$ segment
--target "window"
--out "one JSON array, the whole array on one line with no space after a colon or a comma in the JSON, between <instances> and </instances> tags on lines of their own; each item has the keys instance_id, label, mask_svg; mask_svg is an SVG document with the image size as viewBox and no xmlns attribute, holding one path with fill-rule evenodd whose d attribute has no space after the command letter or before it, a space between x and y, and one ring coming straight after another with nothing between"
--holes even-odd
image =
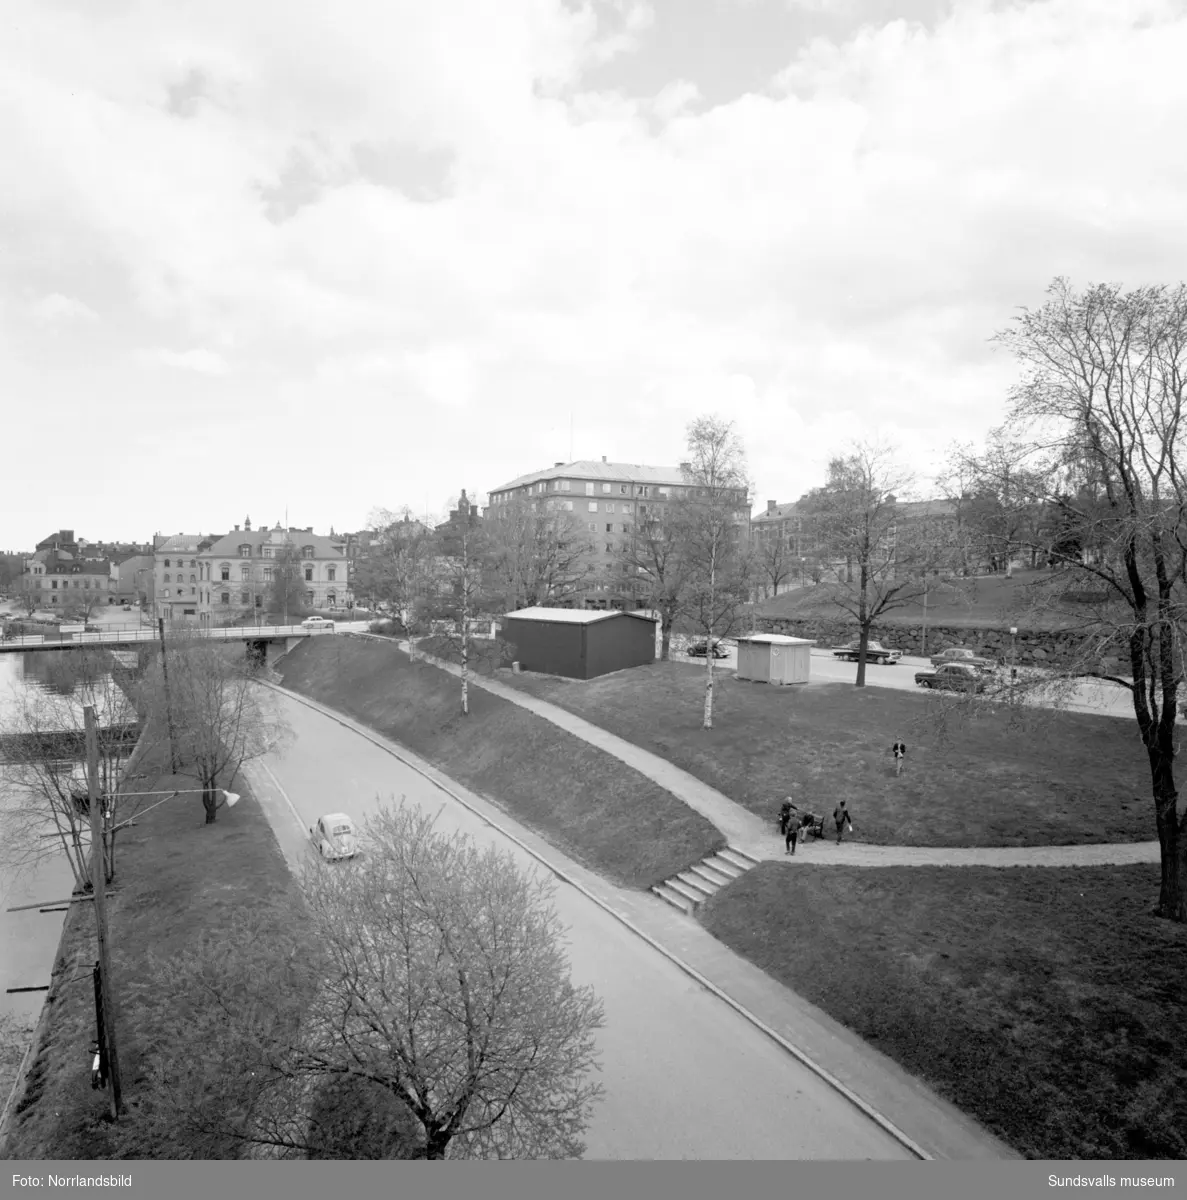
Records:
<instances>
[{"instance_id":1,"label":"window","mask_svg":"<svg viewBox=\"0 0 1187 1200\"><path fill-rule=\"evenodd\" d=\"M197 566L197 561L192 559L191 558L190 564L191 568L193 568Z\"/></svg>"},{"instance_id":2,"label":"window","mask_svg":"<svg viewBox=\"0 0 1187 1200\"><path fill-rule=\"evenodd\" d=\"M648 487L641 485L636 487L635 495L645 497L649 495L649 491Z\"/></svg>"},{"instance_id":3,"label":"window","mask_svg":"<svg viewBox=\"0 0 1187 1200\"><path fill-rule=\"evenodd\" d=\"M262 597L258 593L255 597L255 606L257 609L262 607Z\"/></svg>"},{"instance_id":4,"label":"window","mask_svg":"<svg viewBox=\"0 0 1187 1200\"><path fill-rule=\"evenodd\" d=\"M571 491L571 481L567 480L561 480L561 490L566 492Z\"/></svg>"},{"instance_id":5,"label":"window","mask_svg":"<svg viewBox=\"0 0 1187 1200\"><path fill-rule=\"evenodd\" d=\"M337 602L336 592L332 590L327 593L327 601L330 606L334 606Z\"/></svg>"},{"instance_id":6,"label":"window","mask_svg":"<svg viewBox=\"0 0 1187 1200\"><path fill-rule=\"evenodd\" d=\"M220 578L224 581L229 581L230 577L230 568L229 563L224 563L220 565Z\"/></svg>"},{"instance_id":7,"label":"window","mask_svg":"<svg viewBox=\"0 0 1187 1200\"><path fill-rule=\"evenodd\" d=\"M613 552L613 547L611 543L605 543L605 552L608 554Z\"/></svg>"},{"instance_id":8,"label":"window","mask_svg":"<svg viewBox=\"0 0 1187 1200\"><path fill-rule=\"evenodd\" d=\"M272 582L273 576L273 570L270 566L263 569L263 580L266 584Z\"/></svg>"},{"instance_id":9,"label":"window","mask_svg":"<svg viewBox=\"0 0 1187 1200\"><path fill-rule=\"evenodd\" d=\"M659 496L665 498L670 496L670 489L666 487L659 487L658 492Z\"/></svg>"},{"instance_id":10,"label":"window","mask_svg":"<svg viewBox=\"0 0 1187 1200\"><path fill-rule=\"evenodd\" d=\"M196 588L192 586L191 585L190 591L191 595L195 595L196 593Z\"/></svg>"},{"instance_id":11,"label":"window","mask_svg":"<svg viewBox=\"0 0 1187 1200\"><path fill-rule=\"evenodd\" d=\"M166 587L163 591L164 597L168 598L170 594L170 589Z\"/></svg>"},{"instance_id":12,"label":"window","mask_svg":"<svg viewBox=\"0 0 1187 1200\"><path fill-rule=\"evenodd\" d=\"M250 577L250 567L244 564L241 568L241 581L247 581Z\"/></svg>"},{"instance_id":13,"label":"window","mask_svg":"<svg viewBox=\"0 0 1187 1200\"><path fill-rule=\"evenodd\" d=\"M632 506L629 502L627 503L623 503L622 508L623 513L632 513Z\"/></svg>"},{"instance_id":14,"label":"window","mask_svg":"<svg viewBox=\"0 0 1187 1200\"><path fill-rule=\"evenodd\" d=\"M590 532L597 532L597 524L594 522L588 522L588 528Z\"/></svg>"},{"instance_id":15,"label":"window","mask_svg":"<svg viewBox=\"0 0 1187 1200\"><path fill-rule=\"evenodd\" d=\"M588 504L588 511L597 513L598 509L598 502L594 501L590 501Z\"/></svg>"},{"instance_id":16,"label":"window","mask_svg":"<svg viewBox=\"0 0 1187 1200\"><path fill-rule=\"evenodd\" d=\"M564 510L569 511L573 511L574 505L574 501L564 501L563 506Z\"/></svg>"},{"instance_id":17,"label":"window","mask_svg":"<svg viewBox=\"0 0 1187 1200\"><path fill-rule=\"evenodd\" d=\"M222 592L221 595L221 604L225 606L229 606L230 602L230 594L227 592Z\"/></svg>"},{"instance_id":18,"label":"window","mask_svg":"<svg viewBox=\"0 0 1187 1200\"><path fill-rule=\"evenodd\" d=\"M247 605L250 600L250 596L248 591L245 590L241 592L241 604Z\"/></svg>"},{"instance_id":19,"label":"window","mask_svg":"<svg viewBox=\"0 0 1187 1200\"><path fill-rule=\"evenodd\" d=\"M169 572L165 572L163 578L163 582L168 583L171 581L171 576Z\"/></svg>"},{"instance_id":20,"label":"window","mask_svg":"<svg viewBox=\"0 0 1187 1200\"><path fill-rule=\"evenodd\" d=\"M615 505L614 502L606 502L604 506L604 511L607 513L614 513L615 509Z\"/></svg>"},{"instance_id":21,"label":"window","mask_svg":"<svg viewBox=\"0 0 1187 1200\"><path fill-rule=\"evenodd\" d=\"M605 529L607 533L613 533L613 525L610 523L606 523Z\"/></svg>"},{"instance_id":22,"label":"window","mask_svg":"<svg viewBox=\"0 0 1187 1200\"><path fill-rule=\"evenodd\" d=\"M630 523L623 523L621 526L621 532L625 533L629 532L630 528Z\"/></svg>"},{"instance_id":23,"label":"window","mask_svg":"<svg viewBox=\"0 0 1187 1200\"><path fill-rule=\"evenodd\" d=\"M585 485L585 489L586 495L593 495L595 490L595 486L593 482L587 482Z\"/></svg>"},{"instance_id":24,"label":"window","mask_svg":"<svg viewBox=\"0 0 1187 1200\"><path fill-rule=\"evenodd\" d=\"M305 596L305 600L308 605L312 606L314 602L314 595L313 591L306 591Z\"/></svg>"},{"instance_id":25,"label":"window","mask_svg":"<svg viewBox=\"0 0 1187 1200\"><path fill-rule=\"evenodd\" d=\"M336 578L336 568L332 566L327 569L327 578L329 582L334 582Z\"/></svg>"},{"instance_id":26,"label":"window","mask_svg":"<svg viewBox=\"0 0 1187 1200\"><path fill-rule=\"evenodd\" d=\"M309 545L302 548L302 557L307 558L313 558L315 554L313 546Z\"/></svg>"},{"instance_id":27,"label":"window","mask_svg":"<svg viewBox=\"0 0 1187 1200\"><path fill-rule=\"evenodd\" d=\"M621 494L625 495L629 494L629 485L620 485L619 490Z\"/></svg>"},{"instance_id":28,"label":"window","mask_svg":"<svg viewBox=\"0 0 1187 1200\"><path fill-rule=\"evenodd\" d=\"M250 544L241 544L239 547L239 554L241 558L251 558L251 548Z\"/></svg>"},{"instance_id":29,"label":"window","mask_svg":"<svg viewBox=\"0 0 1187 1200\"><path fill-rule=\"evenodd\" d=\"M192 583L196 581L196 579L195 575L191 573L190 576L190 582Z\"/></svg>"},{"instance_id":30,"label":"window","mask_svg":"<svg viewBox=\"0 0 1187 1200\"><path fill-rule=\"evenodd\" d=\"M610 493L612 490L612 484L608 483L602 483L602 493Z\"/></svg>"},{"instance_id":31,"label":"window","mask_svg":"<svg viewBox=\"0 0 1187 1200\"><path fill-rule=\"evenodd\" d=\"M90 590L90 579L85 579L84 582L84 590Z\"/></svg>"},{"instance_id":32,"label":"window","mask_svg":"<svg viewBox=\"0 0 1187 1200\"><path fill-rule=\"evenodd\" d=\"M313 580L313 569L310 567L306 567L304 572L305 580L308 582Z\"/></svg>"},{"instance_id":33,"label":"window","mask_svg":"<svg viewBox=\"0 0 1187 1200\"><path fill-rule=\"evenodd\" d=\"M646 514L648 510L646 504L640 504L638 507L638 511L641 516Z\"/></svg>"},{"instance_id":34,"label":"window","mask_svg":"<svg viewBox=\"0 0 1187 1200\"><path fill-rule=\"evenodd\" d=\"M165 568L169 568L171 564L170 565L170 561L167 557L164 561L164 566Z\"/></svg>"}]
</instances>

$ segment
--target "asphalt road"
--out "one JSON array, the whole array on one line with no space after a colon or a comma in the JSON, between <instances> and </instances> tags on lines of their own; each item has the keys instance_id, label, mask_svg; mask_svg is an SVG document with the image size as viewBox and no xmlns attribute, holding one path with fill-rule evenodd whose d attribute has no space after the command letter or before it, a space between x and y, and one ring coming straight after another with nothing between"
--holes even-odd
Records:
<instances>
[{"instance_id":1,"label":"asphalt road","mask_svg":"<svg viewBox=\"0 0 1187 1200\"><path fill-rule=\"evenodd\" d=\"M573 979L593 986L604 1002L607 1022L599 1037L606 1094L587 1131L587 1158L624 1160L671 1159L907 1159L911 1155L882 1129L717 998L708 993L578 890L559 883L555 903L569 934ZM324 813L341 809L359 820L376 809L378 798L401 797L439 815L440 828L465 831L481 844L500 844L527 870L540 870L532 858L419 774L359 734L282 695L278 699L297 736L284 757L271 756L247 770L290 865L297 867L312 852L306 830Z\"/></svg>"}]
</instances>

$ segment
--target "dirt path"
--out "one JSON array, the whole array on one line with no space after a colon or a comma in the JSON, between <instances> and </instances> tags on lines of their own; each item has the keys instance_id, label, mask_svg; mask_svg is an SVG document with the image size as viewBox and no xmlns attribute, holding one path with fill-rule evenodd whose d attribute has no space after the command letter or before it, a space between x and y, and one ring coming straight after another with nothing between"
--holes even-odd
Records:
<instances>
[{"instance_id":1,"label":"dirt path","mask_svg":"<svg viewBox=\"0 0 1187 1200\"><path fill-rule=\"evenodd\" d=\"M556 705L493 680L470 674L472 684L530 711L616 757L667 790L714 824L732 845L758 859L791 861L774 826L672 763L589 722ZM1012 867L1027 866L1070 867L1160 862L1158 842L1028 847L926 847L869 845L844 840L840 846L828 838L801 844L793 861L809 865L884 866L981 866ZM415 656L459 677L460 667L417 651ZM401 648L410 653L409 642L400 642Z\"/></svg>"}]
</instances>

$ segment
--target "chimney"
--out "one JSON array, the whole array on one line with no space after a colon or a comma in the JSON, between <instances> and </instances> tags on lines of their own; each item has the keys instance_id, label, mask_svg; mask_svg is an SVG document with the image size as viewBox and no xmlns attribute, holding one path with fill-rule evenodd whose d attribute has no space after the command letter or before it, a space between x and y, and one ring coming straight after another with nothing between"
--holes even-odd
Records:
<instances>
[{"instance_id":1,"label":"chimney","mask_svg":"<svg viewBox=\"0 0 1187 1200\"><path fill-rule=\"evenodd\" d=\"M235 533L240 531L240 526L239 524L235 524L234 529Z\"/></svg>"},{"instance_id":2,"label":"chimney","mask_svg":"<svg viewBox=\"0 0 1187 1200\"><path fill-rule=\"evenodd\" d=\"M564 463L559 461L554 463L554 468L558 468L564 465Z\"/></svg>"},{"instance_id":3,"label":"chimney","mask_svg":"<svg viewBox=\"0 0 1187 1200\"><path fill-rule=\"evenodd\" d=\"M777 506L777 502L774 500L767 500L767 512L770 513L774 511Z\"/></svg>"},{"instance_id":4,"label":"chimney","mask_svg":"<svg viewBox=\"0 0 1187 1200\"><path fill-rule=\"evenodd\" d=\"M607 462L607 458L604 454L602 457L602 462L605 463Z\"/></svg>"},{"instance_id":5,"label":"chimney","mask_svg":"<svg viewBox=\"0 0 1187 1200\"><path fill-rule=\"evenodd\" d=\"M692 467L690 462L681 462L679 465L681 470L684 472L691 472Z\"/></svg>"}]
</instances>

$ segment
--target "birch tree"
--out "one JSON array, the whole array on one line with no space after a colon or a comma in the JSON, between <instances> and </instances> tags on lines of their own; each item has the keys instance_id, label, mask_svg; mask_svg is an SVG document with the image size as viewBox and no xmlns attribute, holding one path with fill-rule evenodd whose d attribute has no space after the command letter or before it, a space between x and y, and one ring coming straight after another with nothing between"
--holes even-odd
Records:
<instances>
[{"instance_id":1,"label":"birch tree","mask_svg":"<svg viewBox=\"0 0 1187 1200\"><path fill-rule=\"evenodd\" d=\"M462 714L468 717L470 681L475 653L475 624L486 607L488 566L490 555L487 529L479 522L460 522L447 531L438 530L436 542L435 599L429 614L443 620L444 626L438 634L445 657L456 660L460 668L460 704Z\"/></svg>"},{"instance_id":2,"label":"birch tree","mask_svg":"<svg viewBox=\"0 0 1187 1200\"><path fill-rule=\"evenodd\" d=\"M712 729L714 689L714 657L712 650L715 641L738 631L750 593L750 567L747 539L749 485L745 451L731 423L716 417L701 417L689 424L687 439L690 466L685 490L671 509L679 550L685 561L687 609L696 631L704 634L707 644L703 728Z\"/></svg>"}]
</instances>

